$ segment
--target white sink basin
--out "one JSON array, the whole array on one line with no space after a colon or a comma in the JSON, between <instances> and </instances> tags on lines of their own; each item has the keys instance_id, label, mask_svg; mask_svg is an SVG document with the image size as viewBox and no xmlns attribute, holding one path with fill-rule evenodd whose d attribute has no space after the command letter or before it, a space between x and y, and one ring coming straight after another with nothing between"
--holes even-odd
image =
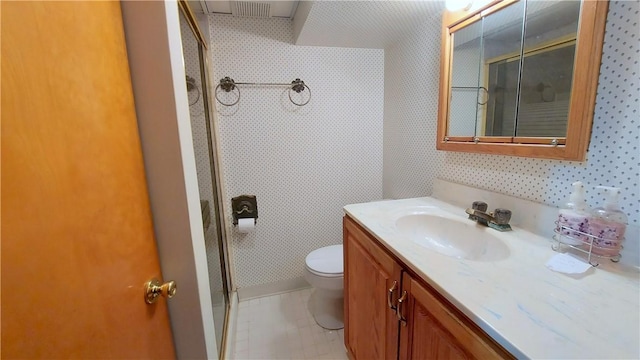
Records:
<instances>
[{"instance_id":1,"label":"white sink basin","mask_svg":"<svg viewBox=\"0 0 640 360\"><path fill-rule=\"evenodd\" d=\"M509 254L509 248L499 239L492 234L495 230L481 226L470 220L460 219L460 220L429 213L413 213L399 217L396 221L396 227L400 234L420 245L444 255L457 258L480 261L492 261L506 258Z\"/></svg>"}]
</instances>

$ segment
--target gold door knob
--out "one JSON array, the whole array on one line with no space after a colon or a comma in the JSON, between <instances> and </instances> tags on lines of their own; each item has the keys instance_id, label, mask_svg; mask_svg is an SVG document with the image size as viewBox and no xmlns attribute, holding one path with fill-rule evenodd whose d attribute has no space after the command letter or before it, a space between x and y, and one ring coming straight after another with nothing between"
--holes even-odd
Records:
<instances>
[{"instance_id":1,"label":"gold door knob","mask_svg":"<svg viewBox=\"0 0 640 360\"><path fill-rule=\"evenodd\" d=\"M148 304L152 304L156 302L160 296L167 298L171 298L176 294L177 288L175 281L169 281L162 284L158 279L154 278L144 284L145 302Z\"/></svg>"}]
</instances>

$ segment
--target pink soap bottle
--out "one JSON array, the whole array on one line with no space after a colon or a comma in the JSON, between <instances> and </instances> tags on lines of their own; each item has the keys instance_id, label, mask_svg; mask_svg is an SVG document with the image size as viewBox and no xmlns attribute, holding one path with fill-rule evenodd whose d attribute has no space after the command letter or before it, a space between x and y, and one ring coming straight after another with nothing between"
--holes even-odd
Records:
<instances>
[{"instance_id":1,"label":"pink soap bottle","mask_svg":"<svg viewBox=\"0 0 640 360\"><path fill-rule=\"evenodd\" d=\"M589 222L589 234L594 237L592 252L598 255L609 256L616 256L619 254L626 229L627 220L627 216L620 208L618 202L619 202L620 188L601 186L597 186L596 189L601 189L605 196L605 201L602 207L594 208L592 217Z\"/></svg>"},{"instance_id":2,"label":"pink soap bottle","mask_svg":"<svg viewBox=\"0 0 640 360\"><path fill-rule=\"evenodd\" d=\"M585 199L585 190L582 182L578 181L572 184L573 190L567 202L559 210L557 231L561 236L561 242L573 245L580 245L588 241L589 237L587 234L589 230L589 220L591 213Z\"/></svg>"}]
</instances>

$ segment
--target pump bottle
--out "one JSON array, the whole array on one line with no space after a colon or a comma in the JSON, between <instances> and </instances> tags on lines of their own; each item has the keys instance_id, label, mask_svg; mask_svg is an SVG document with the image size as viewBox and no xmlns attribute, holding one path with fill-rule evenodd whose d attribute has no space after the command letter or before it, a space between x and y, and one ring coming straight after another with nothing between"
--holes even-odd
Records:
<instances>
[{"instance_id":1,"label":"pump bottle","mask_svg":"<svg viewBox=\"0 0 640 360\"><path fill-rule=\"evenodd\" d=\"M573 245L580 245L590 240L587 234L589 230L589 223L590 211L585 200L585 189L582 182L578 181L572 184L573 190L567 202L560 208L558 218L558 225L556 231L562 235L562 242Z\"/></svg>"},{"instance_id":2,"label":"pump bottle","mask_svg":"<svg viewBox=\"0 0 640 360\"><path fill-rule=\"evenodd\" d=\"M592 252L598 255L609 256L615 256L619 254L626 229L627 217L625 213L620 209L619 204L620 188L603 186L597 186L596 188L601 190L605 197L605 201L603 205L592 210L592 216L589 220L588 229L589 234L593 236L593 245Z\"/></svg>"}]
</instances>

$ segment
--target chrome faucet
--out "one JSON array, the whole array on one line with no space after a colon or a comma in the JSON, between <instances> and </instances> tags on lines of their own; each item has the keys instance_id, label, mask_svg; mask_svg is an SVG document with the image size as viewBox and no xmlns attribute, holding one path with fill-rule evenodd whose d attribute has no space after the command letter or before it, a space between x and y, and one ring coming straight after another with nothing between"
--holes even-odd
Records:
<instances>
[{"instance_id":1,"label":"chrome faucet","mask_svg":"<svg viewBox=\"0 0 640 360\"><path fill-rule=\"evenodd\" d=\"M492 212L487 212L488 207L486 203L481 201L474 201L471 208L467 208L465 212L469 215L469 219L475 221L480 224L490 227L499 231L510 231L512 229L509 223L511 216L511 211L507 209L497 208Z\"/></svg>"}]
</instances>

